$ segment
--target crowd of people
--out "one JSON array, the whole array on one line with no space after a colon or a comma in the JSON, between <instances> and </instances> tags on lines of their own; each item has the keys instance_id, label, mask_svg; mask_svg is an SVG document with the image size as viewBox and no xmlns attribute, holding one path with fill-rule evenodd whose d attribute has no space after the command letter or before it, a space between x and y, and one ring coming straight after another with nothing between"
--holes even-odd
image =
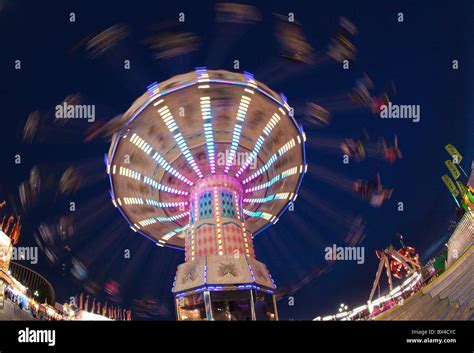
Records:
<instances>
[{"instance_id":1,"label":"crowd of people","mask_svg":"<svg viewBox=\"0 0 474 353\"><path fill-rule=\"evenodd\" d=\"M24 294L16 290L9 286L5 287L5 299L11 302L14 306L14 310L18 310L25 313L27 315L31 316L32 319L53 321L54 320L64 320L63 315L52 307L46 304L41 304L37 303L34 299L29 298Z\"/></svg>"}]
</instances>

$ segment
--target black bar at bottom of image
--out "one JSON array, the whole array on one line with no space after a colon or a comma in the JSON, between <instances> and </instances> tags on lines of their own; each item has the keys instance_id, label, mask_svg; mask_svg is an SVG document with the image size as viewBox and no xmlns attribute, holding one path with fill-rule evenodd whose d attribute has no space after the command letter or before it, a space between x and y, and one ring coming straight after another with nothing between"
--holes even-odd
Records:
<instances>
[{"instance_id":1,"label":"black bar at bottom of image","mask_svg":"<svg viewBox=\"0 0 474 353\"><path fill-rule=\"evenodd\" d=\"M442 322L425 321L385 322L322 322L302 321L258 322L118 322L34 322L18 321L10 322L2 321L0 325L0 353L21 352L196 352L389 352L474 352L473 323L456 321Z\"/></svg>"}]
</instances>

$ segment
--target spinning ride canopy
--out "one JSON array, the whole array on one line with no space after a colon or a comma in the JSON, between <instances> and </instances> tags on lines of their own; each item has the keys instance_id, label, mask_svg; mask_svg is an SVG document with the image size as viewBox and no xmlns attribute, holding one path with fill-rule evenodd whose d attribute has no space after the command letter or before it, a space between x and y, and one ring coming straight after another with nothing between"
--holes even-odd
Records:
<instances>
[{"instance_id":1,"label":"spinning ride canopy","mask_svg":"<svg viewBox=\"0 0 474 353\"><path fill-rule=\"evenodd\" d=\"M307 167L305 163L304 132L290 114L291 109L283 95L278 95L264 84L257 81L248 73L243 74L197 68L196 71L174 77L161 83L149 85L147 92L135 101L126 113L115 121L116 130L106 161L111 187L112 201L129 223L131 228L161 245L181 248L185 247L185 235L190 223L190 200L195 186L202 180L212 176L227 176L242 189L237 196L242 208L242 219L245 223L246 231L254 236L269 225L277 222L280 216L297 196L297 192Z\"/></svg>"}]
</instances>

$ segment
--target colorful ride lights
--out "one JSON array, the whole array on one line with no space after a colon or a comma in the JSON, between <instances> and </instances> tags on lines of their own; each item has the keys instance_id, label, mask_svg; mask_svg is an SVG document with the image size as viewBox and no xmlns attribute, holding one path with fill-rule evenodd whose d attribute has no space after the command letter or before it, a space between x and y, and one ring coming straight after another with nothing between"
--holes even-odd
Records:
<instances>
[{"instance_id":1,"label":"colorful ride lights","mask_svg":"<svg viewBox=\"0 0 474 353\"><path fill-rule=\"evenodd\" d=\"M208 177L229 174L236 178L241 186L246 186L234 199L242 233L251 237L258 233L270 223L275 224L290 202L295 201L302 176L307 171L304 148L306 137L301 127L294 119L286 98L283 94L277 94L265 85L256 81L252 74L245 72L241 74L219 70L209 70L205 67L197 67L193 73L183 74L164 82L149 84L147 93L135 101L121 120L127 123L122 132L115 135L106 163L112 187L112 201L129 223L133 229L164 244L171 240L170 246L184 247L183 224L185 217L189 217L190 224L186 230L189 234L189 242L196 242L193 221L196 217L196 208L190 207L190 193L197 183ZM222 221L218 215L216 221L217 253L225 253ZM130 148L137 148L144 156L133 160L132 165L122 165L124 156L132 155ZM146 214L150 209L143 208L145 219L138 219L139 208L149 206L161 208L153 218ZM193 114L177 114L184 99L189 102L189 110ZM122 180L122 176L150 186L151 190ZM227 144L223 162L216 163L223 144ZM302 175L282 184L279 189L277 183L297 174ZM272 192L268 193L250 194L272 187ZM284 144L275 145L283 136L288 136ZM153 140L156 132L160 133L160 143ZM249 166L258 165L255 171L249 172ZM217 203L215 210L220 212L222 207ZM248 127L258 125L258 132ZM158 227L152 225L157 223L169 223ZM261 218L253 221L246 222L247 218ZM250 250L244 244L244 254ZM129 142L132 147L127 147L123 140ZM250 183L257 180L261 183L257 185ZM246 153L243 158L236 153ZM242 208L242 203L246 204L247 209ZM176 181L184 183L177 186Z\"/></svg>"},{"instance_id":2,"label":"colorful ride lights","mask_svg":"<svg viewBox=\"0 0 474 353\"><path fill-rule=\"evenodd\" d=\"M226 164L224 169L224 173L228 173L234 159L239 143L243 125L244 124L247 113L251 100L249 96L242 95L238 110L237 109L236 123L235 123L230 151L227 158Z\"/></svg>"}]
</instances>

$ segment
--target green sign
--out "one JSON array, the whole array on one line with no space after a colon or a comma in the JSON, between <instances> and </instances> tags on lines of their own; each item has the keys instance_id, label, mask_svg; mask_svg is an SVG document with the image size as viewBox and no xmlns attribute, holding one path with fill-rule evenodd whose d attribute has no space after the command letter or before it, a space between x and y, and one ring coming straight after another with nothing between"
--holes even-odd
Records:
<instances>
[{"instance_id":1,"label":"green sign","mask_svg":"<svg viewBox=\"0 0 474 353\"><path fill-rule=\"evenodd\" d=\"M453 196L456 197L459 195L459 191L451 179L448 175L443 175L441 178Z\"/></svg>"},{"instance_id":2,"label":"green sign","mask_svg":"<svg viewBox=\"0 0 474 353\"><path fill-rule=\"evenodd\" d=\"M452 162L455 164L460 164L463 158L462 156L454 146L450 144L449 144L445 146L446 151L449 153L452 158Z\"/></svg>"}]
</instances>

